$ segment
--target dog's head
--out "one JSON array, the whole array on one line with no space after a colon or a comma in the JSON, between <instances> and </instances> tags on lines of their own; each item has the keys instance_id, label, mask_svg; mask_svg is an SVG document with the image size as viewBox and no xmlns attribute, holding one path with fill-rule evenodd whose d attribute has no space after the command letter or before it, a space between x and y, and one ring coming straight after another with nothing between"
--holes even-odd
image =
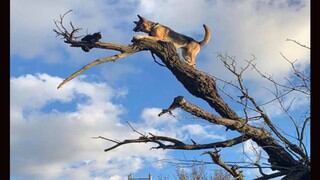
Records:
<instances>
[{"instance_id":1,"label":"dog's head","mask_svg":"<svg viewBox=\"0 0 320 180\"><path fill-rule=\"evenodd\" d=\"M133 22L137 25L136 26L133 30L133 31L138 32L144 32L149 33L152 29L152 25L154 23L150 21L143 17L139 15L137 15L139 19L139 21L135 21Z\"/></svg>"}]
</instances>

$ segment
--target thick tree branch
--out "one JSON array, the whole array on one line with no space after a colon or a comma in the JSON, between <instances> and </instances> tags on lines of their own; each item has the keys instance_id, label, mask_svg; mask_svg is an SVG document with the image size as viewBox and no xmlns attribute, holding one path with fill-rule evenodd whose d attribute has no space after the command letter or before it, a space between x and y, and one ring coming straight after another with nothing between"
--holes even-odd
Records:
<instances>
[{"instance_id":1,"label":"thick tree branch","mask_svg":"<svg viewBox=\"0 0 320 180\"><path fill-rule=\"evenodd\" d=\"M115 43L107 42L100 42L100 41L93 44L94 49L95 48L96 48L112 50L118 51L122 53L126 52L127 53L133 53L137 51L131 46L129 45L124 45ZM74 47L81 47L88 44L87 42L79 41L74 41L69 43L72 44L69 46Z\"/></svg>"},{"instance_id":2,"label":"thick tree branch","mask_svg":"<svg viewBox=\"0 0 320 180\"><path fill-rule=\"evenodd\" d=\"M277 142L271 138L269 134L263 129L259 128L243 123L245 121L237 121L225 118L219 117L205 111L199 107L188 102L181 96L177 96L174 100L168 109L164 109L159 115L161 115L166 112L172 111L175 108L181 108L190 113L196 116L206 120L212 123L222 125L227 127L232 130L235 130L243 134L247 135L251 138L268 153L270 157L269 162L277 165L277 169L284 167L290 166L295 166L297 163L285 150L284 148L277 144ZM287 157L283 159L279 159L279 157ZM288 164L282 164L285 162L290 163ZM291 163L293 163L292 165L288 165Z\"/></svg>"},{"instance_id":3,"label":"thick tree branch","mask_svg":"<svg viewBox=\"0 0 320 180\"><path fill-rule=\"evenodd\" d=\"M232 130L237 130L238 132L243 133L249 136L250 137L263 138L268 137L268 133L262 129L257 127L252 126L244 123L245 122L243 119L239 119L235 120L226 118L219 117L212 114L191 103L186 100L181 96L175 97L173 102L168 109L164 109L159 115L160 116L165 113L171 111L176 108L180 108L190 113L195 116L203 119L215 124L226 126L228 128Z\"/></svg>"}]
</instances>

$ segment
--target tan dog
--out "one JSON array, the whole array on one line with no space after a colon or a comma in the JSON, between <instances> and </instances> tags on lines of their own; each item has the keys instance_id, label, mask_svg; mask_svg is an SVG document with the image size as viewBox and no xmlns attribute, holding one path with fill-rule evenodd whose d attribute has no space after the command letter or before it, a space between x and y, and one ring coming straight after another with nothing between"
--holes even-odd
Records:
<instances>
[{"instance_id":1,"label":"tan dog","mask_svg":"<svg viewBox=\"0 0 320 180\"><path fill-rule=\"evenodd\" d=\"M133 22L137 25L136 26L133 30L133 31L138 32L143 32L148 33L148 36L135 36L136 39L146 38L158 41L159 40L163 41L172 42L176 48L181 48L182 50L182 55L186 62L191 66L195 68L195 65L196 57L200 50L200 48L208 43L211 37L211 33L209 29L206 25L203 25L205 31L205 35L203 40L201 41L197 41L192 38L176 32L169 28L169 27L150 21L145 18L140 16L141 15L137 15L139 19L139 21L135 21Z\"/></svg>"}]
</instances>

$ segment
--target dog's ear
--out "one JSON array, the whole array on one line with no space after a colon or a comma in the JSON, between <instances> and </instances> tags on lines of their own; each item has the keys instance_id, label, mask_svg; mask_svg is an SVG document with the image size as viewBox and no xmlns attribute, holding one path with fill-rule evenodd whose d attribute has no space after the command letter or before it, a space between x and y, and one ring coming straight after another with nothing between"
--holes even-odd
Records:
<instances>
[{"instance_id":1,"label":"dog's ear","mask_svg":"<svg viewBox=\"0 0 320 180\"><path fill-rule=\"evenodd\" d=\"M137 17L138 15L139 20L145 21L144 20L146 19L138 14Z\"/></svg>"}]
</instances>

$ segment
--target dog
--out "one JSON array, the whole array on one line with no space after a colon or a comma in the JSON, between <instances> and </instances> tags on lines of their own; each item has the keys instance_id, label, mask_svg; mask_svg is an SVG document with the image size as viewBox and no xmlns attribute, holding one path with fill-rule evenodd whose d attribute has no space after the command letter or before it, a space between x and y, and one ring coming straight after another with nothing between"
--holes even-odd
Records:
<instances>
[{"instance_id":1,"label":"dog","mask_svg":"<svg viewBox=\"0 0 320 180\"><path fill-rule=\"evenodd\" d=\"M209 28L204 24L203 26L205 31L204 39L201 41L197 41L192 38L182 34L176 32L170 28L161 24L150 21L143 17L139 15L137 15L139 19L139 21L133 21L136 25L133 30L135 32L144 32L148 34L148 36L136 36L133 38L139 39L143 39L143 38L157 41L161 41L172 42L177 49L180 48L182 49L182 56L186 62L188 64L194 68L195 68L196 64L196 57L200 50L200 48L208 43L211 37L211 32Z\"/></svg>"}]
</instances>

